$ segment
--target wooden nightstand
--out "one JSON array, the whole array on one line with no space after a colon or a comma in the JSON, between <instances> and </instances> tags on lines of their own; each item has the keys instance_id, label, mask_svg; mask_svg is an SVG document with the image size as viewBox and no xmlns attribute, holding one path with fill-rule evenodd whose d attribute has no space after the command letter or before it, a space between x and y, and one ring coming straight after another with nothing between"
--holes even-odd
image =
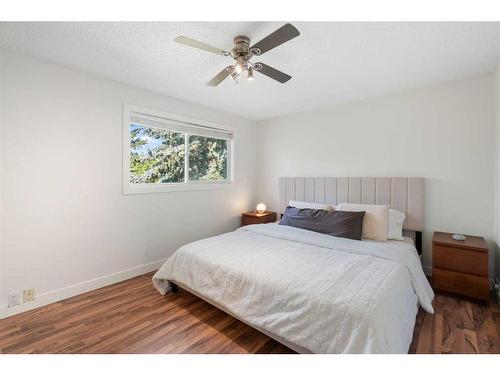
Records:
<instances>
[{"instance_id":1,"label":"wooden nightstand","mask_svg":"<svg viewBox=\"0 0 500 375\"><path fill-rule=\"evenodd\" d=\"M486 301L489 301L488 258L488 248L483 237L467 236L465 241L458 241L453 239L451 233L435 232L433 238L433 261L432 282L435 289L451 292Z\"/></svg>"},{"instance_id":2,"label":"wooden nightstand","mask_svg":"<svg viewBox=\"0 0 500 375\"><path fill-rule=\"evenodd\" d=\"M261 224L275 222L277 217L276 212L272 212L266 211L263 213L259 213L255 211L249 211L251 212L241 213L242 217L241 226L243 226L253 224Z\"/></svg>"}]
</instances>

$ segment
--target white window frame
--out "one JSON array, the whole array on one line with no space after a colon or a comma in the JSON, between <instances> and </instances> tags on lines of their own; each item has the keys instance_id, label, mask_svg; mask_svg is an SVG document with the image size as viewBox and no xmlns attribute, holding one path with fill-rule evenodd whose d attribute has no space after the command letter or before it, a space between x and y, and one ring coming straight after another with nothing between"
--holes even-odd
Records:
<instances>
[{"instance_id":1,"label":"white window frame","mask_svg":"<svg viewBox=\"0 0 500 375\"><path fill-rule=\"evenodd\" d=\"M234 146L235 129L231 127L206 121L175 114L160 111L129 104L123 104L123 177L122 186L124 195L133 194L156 193L167 192L220 189L231 187L233 182L233 168ZM220 130L232 133L233 139L227 139L228 149L228 159L227 163L228 173L228 179L221 181L189 181L189 152L186 151L185 164L185 182L163 183L130 184L130 133L131 115L134 113L139 113L147 115L171 120L197 126ZM188 131L185 138L186 149L189 150L189 137L190 133Z\"/></svg>"}]
</instances>

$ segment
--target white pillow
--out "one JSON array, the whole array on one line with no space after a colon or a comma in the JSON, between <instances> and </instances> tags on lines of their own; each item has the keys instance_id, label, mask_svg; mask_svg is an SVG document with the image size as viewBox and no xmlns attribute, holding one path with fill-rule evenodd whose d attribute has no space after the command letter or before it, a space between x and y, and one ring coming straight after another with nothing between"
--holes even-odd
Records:
<instances>
[{"instance_id":1,"label":"white pillow","mask_svg":"<svg viewBox=\"0 0 500 375\"><path fill-rule=\"evenodd\" d=\"M378 205L342 203L337 206L336 210L343 211L350 211L359 212L364 211L365 213L363 220L362 237L364 239L379 241L386 241L388 237L389 209L388 205Z\"/></svg>"},{"instance_id":2,"label":"white pillow","mask_svg":"<svg viewBox=\"0 0 500 375\"><path fill-rule=\"evenodd\" d=\"M288 206L293 207L300 209L317 209L331 211L333 209L331 205L324 204L318 203L312 203L308 202L296 201L291 200L288 205Z\"/></svg>"},{"instance_id":3,"label":"white pillow","mask_svg":"<svg viewBox=\"0 0 500 375\"><path fill-rule=\"evenodd\" d=\"M397 210L393 209L389 209L389 220L388 235L388 239L393 240L405 240L402 234L403 226L405 218L405 214Z\"/></svg>"}]
</instances>

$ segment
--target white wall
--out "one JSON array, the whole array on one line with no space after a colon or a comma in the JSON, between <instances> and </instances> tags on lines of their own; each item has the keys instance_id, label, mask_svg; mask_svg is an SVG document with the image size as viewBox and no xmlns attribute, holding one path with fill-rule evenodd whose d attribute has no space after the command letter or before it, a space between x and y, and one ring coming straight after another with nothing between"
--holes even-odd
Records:
<instances>
[{"instance_id":1,"label":"white wall","mask_svg":"<svg viewBox=\"0 0 500 375\"><path fill-rule=\"evenodd\" d=\"M493 211L494 177L493 75L488 74L395 94L347 103L261 122L258 127L258 199L272 207L277 207L278 193L278 176L420 176L426 177L426 229L424 233L424 253L423 262L426 267L431 266L431 233L437 230L485 236L491 245L494 235Z\"/></svg>"},{"instance_id":2,"label":"white wall","mask_svg":"<svg viewBox=\"0 0 500 375\"><path fill-rule=\"evenodd\" d=\"M496 69L495 74L494 83L495 119L495 160L494 164L495 168L495 187L494 191L495 205L495 230L496 270L497 277L500 277L500 200L500 63Z\"/></svg>"},{"instance_id":3,"label":"white wall","mask_svg":"<svg viewBox=\"0 0 500 375\"><path fill-rule=\"evenodd\" d=\"M3 290L3 285L6 285L6 272L7 274L6 266L3 261L6 256L5 250L3 245L4 231L4 215L2 214L4 210L3 201L3 173L5 161L5 155L3 143L3 139L4 139L2 122L3 115L5 83L5 75L1 73L4 71L4 60L0 51L0 290ZM0 297L0 306L5 302L5 295L3 292ZM0 307L0 318L1 316L1 312L2 308Z\"/></svg>"},{"instance_id":4,"label":"white wall","mask_svg":"<svg viewBox=\"0 0 500 375\"><path fill-rule=\"evenodd\" d=\"M18 311L5 308L7 292L35 287L40 304L156 267L158 263L182 245L191 241L232 230L239 226L240 213L255 204L255 172L256 130L253 122L63 67L43 62L0 50L2 89L0 120L1 149L0 192L1 224L0 315ZM234 146L235 157L234 183L231 189L130 195L122 195L122 106L124 102L228 125L236 128ZM50 291L79 284L54 294ZM109 278L104 276L119 272Z\"/></svg>"}]
</instances>

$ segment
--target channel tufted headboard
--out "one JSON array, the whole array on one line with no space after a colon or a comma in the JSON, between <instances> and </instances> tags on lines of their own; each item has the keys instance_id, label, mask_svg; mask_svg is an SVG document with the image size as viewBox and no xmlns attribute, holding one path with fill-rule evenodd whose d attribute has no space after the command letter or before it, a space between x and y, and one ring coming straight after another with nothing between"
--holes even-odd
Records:
<instances>
[{"instance_id":1,"label":"channel tufted headboard","mask_svg":"<svg viewBox=\"0 0 500 375\"><path fill-rule=\"evenodd\" d=\"M406 218L403 228L411 231L420 232L424 231L424 178L420 177L280 177L279 182L279 209L282 214L290 200L320 203L325 203L333 205L344 203L385 204L406 214Z\"/></svg>"}]
</instances>

